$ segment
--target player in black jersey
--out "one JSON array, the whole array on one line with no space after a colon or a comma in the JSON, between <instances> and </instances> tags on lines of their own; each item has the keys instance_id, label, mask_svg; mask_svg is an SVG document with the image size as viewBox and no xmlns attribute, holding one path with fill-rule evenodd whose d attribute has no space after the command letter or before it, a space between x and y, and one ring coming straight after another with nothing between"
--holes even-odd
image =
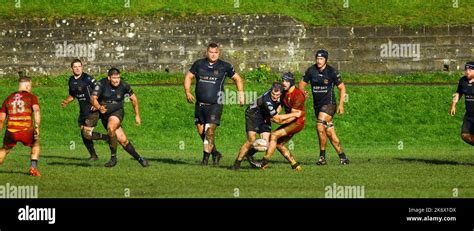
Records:
<instances>
[{"instance_id":1,"label":"player in black jersey","mask_svg":"<svg viewBox=\"0 0 474 231\"><path fill-rule=\"evenodd\" d=\"M474 146L474 83L474 62L467 62L465 65L465 75L459 81L457 89L455 94L453 100L450 111L450 115L454 116L456 112L456 105L461 97L464 95L465 97L465 105L466 113L465 113L461 131L461 138L467 143Z\"/></svg>"},{"instance_id":2,"label":"player in black jersey","mask_svg":"<svg viewBox=\"0 0 474 231\"><path fill-rule=\"evenodd\" d=\"M65 107L76 98L78 100L80 109L78 123L81 130L81 134L83 142L87 149L90 155L90 160L94 161L98 159L94 146L93 140L103 140L108 141L108 135L99 133L93 131L97 124L99 117L99 111L91 105L90 98L92 91L95 87L96 81L93 77L83 72L83 66L81 60L76 59L71 62L71 67L73 74L69 79L68 83L69 89L69 95L62 101L61 106Z\"/></svg>"},{"instance_id":3,"label":"player in black jersey","mask_svg":"<svg viewBox=\"0 0 474 231\"><path fill-rule=\"evenodd\" d=\"M224 92L223 86L227 76L234 80L238 90L239 96L239 102L242 107L244 103L243 83L241 78L234 70L231 64L219 59L220 50L218 44L212 43L207 46L206 58L200 59L195 62L185 76L184 87L187 101L190 103L195 103L195 123L199 134L203 142L203 158L201 162L202 165L208 165L209 156L212 154L213 162L213 166L218 166L222 154L217 151L215 143L215 129L219 126L223 108ZM192 80L195 76L196 84L195 90L196 100L190 91Z\"/></svg>"},{"instance_id":4,"label":"player in black jersey","mask_svg":"<svg viewBox=\"0 0 474 231\"><path fill-rule=\"evenodd\" d=\"M139 110L138 100L130 86L120 78L120 71L116 68L111 68L108 72L108 77L104 78L98 82L92 94L91 102L94 107L99 108L101 120L109 135L109 144L111 151L111 160L104 165L107 167L112 167L116 165L117 161L117 143L120 143L127 152L144 167L148 167L148 162L138 154L133 146L129 141L121 125L124 118L124 99L129 97L135 112L135 119L136 125L141 125L141 120Z\"/></svg>"},{"instance_id":5,"label":"player in black jersey","mask_svg":"<svg viewBox=\"0 0 474 231\"><path fill-rule=\"evenodd\" d=\"M281 104L282 102L281 97L284 91L282 84L278 83L274 83L270 89L256 99L256 101L250 104L245 113L246 123L247 140L242 146L233 166L230 168L233 170L238 170L244 157L247 157L252 167L260 167L257 161L253 160L253 156L257 151L252 146L256 139L256 135L260 134L261 138L269 142L271 131L271 122L282 123L289 119L295 119L294 114L279 114L282 109Z\"/></svg>"},{"instance_id":6,"label":"player in black jersey","mask_svg":"<svg viewBox=\"0 0 474 231\"><path fill-rule=\"evenodd\" d=\"M303 90L307 84L311 85L315 115L317 119L317 126L320 148L320 157L316 165L326 165L326 149L327 137L328 137L339 156L341 165L349 164L349 160L346 156L342 148L340 141L336 135L332 119L336 112L336 97L334 93L334 88L336 87L340 90L339 104L337 108L337 112L340 114L344 114L344 100L346 92L346 89L339 73L331 66L327 64L328 56L328 52L324 50L318 50L315 55L316 63L308 68L299 84L299 89Z\"/></svg>"}]
</instances>

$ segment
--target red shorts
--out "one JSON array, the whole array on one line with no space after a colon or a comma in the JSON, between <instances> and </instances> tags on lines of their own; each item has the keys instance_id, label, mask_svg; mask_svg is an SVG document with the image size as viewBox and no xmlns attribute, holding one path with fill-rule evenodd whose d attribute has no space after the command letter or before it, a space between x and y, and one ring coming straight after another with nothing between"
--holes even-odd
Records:
<instances>
[{"instance_id":1,"label":"red shorts","mask_svg":"<svg viewBox=\"0 0 474 231\"><path fill-rule=\"evenodd\" d=\"M3 143L4 147L11 149L11 148L15 147L17 142L22 142L24 146L32 147L34 143L34 130L30 130L15 132L11 132L7 130L5 134Z\"/></svg>"},{"instance_id":2,"label":"red shorts","mask_svg":"<svg viewBox=\"0 0 474 231\"><path fill-rule=\"evenodd\" d=\"M277 143L284 143L290 140L294 135L303 130L304 126L304 123L302 124L297 121L294 122L280 126L277 130L286 128L287 127L291 125L293 127L295 127L291 130L287 130L287 135L279 138L277 141Z\"/></svg>"}]
</instances>

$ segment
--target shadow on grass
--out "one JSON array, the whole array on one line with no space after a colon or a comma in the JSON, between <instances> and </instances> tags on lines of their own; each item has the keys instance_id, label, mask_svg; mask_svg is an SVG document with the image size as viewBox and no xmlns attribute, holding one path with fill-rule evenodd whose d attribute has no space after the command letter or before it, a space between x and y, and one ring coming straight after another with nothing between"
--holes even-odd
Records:
<instances>
[{"instance_id":1,"label":"shadow on grass","mask_svg":"<svg viewBox=\"0 0 474 231\"><path fill-rule=\"evenodd\" d=\"M28 176L30 174L26 171L20 171L4 170L0 170L0 174L15 174Z\"/></svg>"},{"instance_id":2,"label":"shadow on grass","mask_svg":"<svg viewBox=\"0 0 474 231\"><path fill-rule=\"evenodd\" d=\"M47 163L47 165L60 166L68 166L85 167L93 167L95 166L89 163L72 163L56 162L50 162L52 163Z\"/></svg>"},{"instance_id":3,"label":"shadow on grass","mask_svg":"<svg viewBox=\"0 0 474 231\"><path fill-rule=\"evenodd\" d=\"M428 159L410 158L394 158L397 160L411 162L419 162L428 164L441 165L446 165L465 166L474 166L474 163L465 163L453 161L446 160Z\"/></svg>"},{"instance_id":4,"label":"shadow on grass","mask_svg":"<svg viewBox=\"0 0 474 231\"><path fill-rule=\"evenodd\" d=\"M178 165L176 164L185 165L193 165L193 164L186 162L178 160L167 158L147 158L145 157L146 160L153 162L158 162L168 164Z\"/></svg>"},{"instance_id":5,"label":"shadow on grass","mask_svg":"<svg viewBox=\"0 0 474 231\"><path fill-rule=\"evenodd\" d=\"M86 161L89 159L86 157L82 158L76 157L71 157L61 156L45 155L40 155L41 158L59 159L74 160Z\"/></svg>"}]
</instances>

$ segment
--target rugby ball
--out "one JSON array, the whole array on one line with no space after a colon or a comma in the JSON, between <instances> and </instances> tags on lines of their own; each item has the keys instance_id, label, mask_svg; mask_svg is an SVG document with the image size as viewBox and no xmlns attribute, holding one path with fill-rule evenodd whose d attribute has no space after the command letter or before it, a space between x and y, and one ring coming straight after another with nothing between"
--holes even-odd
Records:
<instances>
[{"instance_id":1,"label":"rugby ball","mask_svg":"<svg viewBox=\"0 0 474 231\"><path fill-rule=\"evenodd\" d=\"M268 141L264 139L260 139L262 138L258 139L253 143L254 150L255 148L257 151L261 151L262 152L267 150L268 146Z\"/></svg>"}]
</instances>

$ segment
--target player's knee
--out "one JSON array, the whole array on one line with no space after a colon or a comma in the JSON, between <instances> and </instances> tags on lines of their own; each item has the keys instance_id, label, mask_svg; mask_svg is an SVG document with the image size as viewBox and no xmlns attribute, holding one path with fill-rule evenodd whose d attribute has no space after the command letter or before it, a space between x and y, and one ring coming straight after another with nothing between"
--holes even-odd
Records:
<instances>
[{"instance_id":1,"label":"player's knee","mask_svg":"<svg viewBox=\"0 0 474 231\"><path fill-rule=\"evenodd\" d=\"M92 131L91 129L83 128L81 131L82 134L84 138L89 139L87 140L92 140Z\"/></svg>"}]
</instances>

